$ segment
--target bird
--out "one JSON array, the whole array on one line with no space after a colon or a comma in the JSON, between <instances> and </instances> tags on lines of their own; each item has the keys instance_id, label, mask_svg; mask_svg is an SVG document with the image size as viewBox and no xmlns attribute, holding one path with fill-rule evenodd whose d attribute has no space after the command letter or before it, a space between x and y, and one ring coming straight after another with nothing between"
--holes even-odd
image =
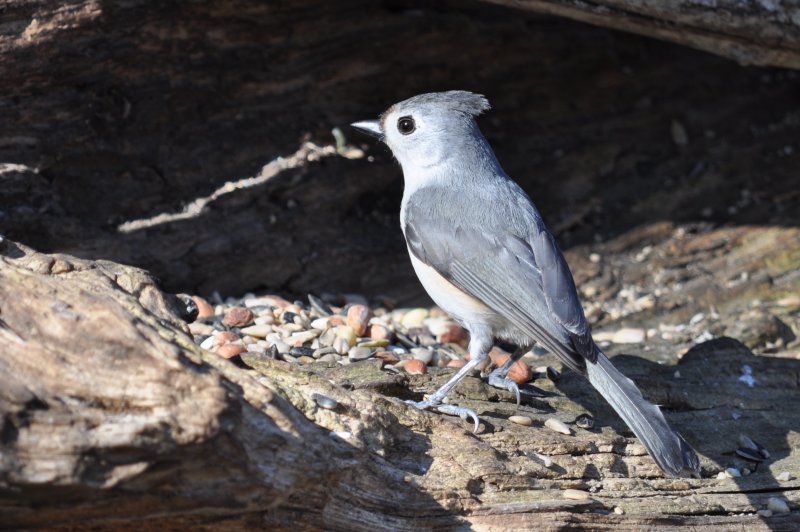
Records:
<instances>
[{"instance_id":1,"label":"bird","mask_svg":"<svg viewBox=\"0 0 800 532\"><path fill-rule=\"evenodd\" d=\"M448 392L485 360L496 340L521 346L512 357L488 377L491 384L519 392L506 374L516 359L537 344L556 355L564 365L587 379L631 429L663 472L670 476L699 476L700 462L695 450L669 424L659 408L646 400L634 382L617 370L593 339L569 266L536 206L522 188L505 173L475 119L491 107L484 95L461 90L419 94L389 107L379 118L351 123L352 127L384 141L402 168L405 183L399 218L413 268L431 299L469 332L469 361L440 388L414 406L474 419L477 432L478 418L471 410L443 401Z\"/></svg>"}]
</instances>

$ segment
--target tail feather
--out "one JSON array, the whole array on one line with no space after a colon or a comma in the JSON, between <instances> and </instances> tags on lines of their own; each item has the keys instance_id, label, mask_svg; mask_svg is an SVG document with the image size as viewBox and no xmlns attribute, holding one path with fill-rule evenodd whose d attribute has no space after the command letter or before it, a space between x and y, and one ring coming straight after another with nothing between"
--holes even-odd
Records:
<instances>
[{"instance_id":1,"label":"tail feather","mask_svg":"<svg viewBox=\"0 0 800 532\"><path fill-rule=\"evenodd\" d=\"M699 459L695 451L683 438L680 434L672 429L658 407L647 401L633 382L617 370L606 356L599 349L596 363L586 362L587 376L592 385L597 389L639 439L660 468L671 476L692 475L699 475L700 466Z\"/></svg>"}]
</instances>

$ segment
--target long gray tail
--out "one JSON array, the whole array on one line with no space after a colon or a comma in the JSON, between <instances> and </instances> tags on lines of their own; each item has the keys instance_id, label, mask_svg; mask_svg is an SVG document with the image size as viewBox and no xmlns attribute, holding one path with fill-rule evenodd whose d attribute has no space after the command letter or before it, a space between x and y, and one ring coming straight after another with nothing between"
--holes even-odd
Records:
<instances>
[{"instance_id":1,"label":"long gray tail","mask_svg":"<svg viewBox=\"0 0 800 532\"><path fill-rule=\"evenodd\" d=\"M615 368L607 357L598 348L597 363L586 361L587 376L592 385L597 389L639 439L660 468L670 476L699 475L700 466L699 459L695 451L683 438L680 434L671 428L658 407L648 402L634 383Z\"/></svg>"}]
</instances>

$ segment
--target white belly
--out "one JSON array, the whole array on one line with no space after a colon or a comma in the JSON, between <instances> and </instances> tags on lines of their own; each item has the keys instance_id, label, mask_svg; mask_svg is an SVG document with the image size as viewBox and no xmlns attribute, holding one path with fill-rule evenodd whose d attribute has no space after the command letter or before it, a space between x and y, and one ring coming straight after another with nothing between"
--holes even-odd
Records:
<instances>
[{"instance_id":1,"label":"white belly","mask_svg":"<svg viewBox=\"0 0 800 532\"><path fill-rule=\"evenodd\" d=\"M498 320L497 314L479 300L463 292L448 281L433 268L425 264L409 252L412 264L420 281L427 292L437 305L469 329L469 324L483 324L493 326Z\"/></svg>"}]
</instances>

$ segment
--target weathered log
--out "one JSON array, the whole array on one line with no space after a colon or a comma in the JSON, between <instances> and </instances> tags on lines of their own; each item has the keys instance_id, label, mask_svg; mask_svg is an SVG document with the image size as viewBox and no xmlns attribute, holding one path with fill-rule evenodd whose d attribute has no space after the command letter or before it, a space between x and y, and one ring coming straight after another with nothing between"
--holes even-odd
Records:
<instances>
[{"instance_id":1,"label":"weathered log","mask_svg":"<svg viewBox=\"0 0 800 532\"><path fill-rule=\"evenodd\" d=\"M10 0L2 5L0 40L0 164L0 233L44 251L62 251L92 259L105 258L151 270L172 290L232 294L262 287L297 294L324 290L421 297L396 220L402 185L398 168L384 148L363 142L374 162L342 158L333 150L316 157L304 142L307 137L321 147L332 144L331 129L341 128L347 146L363 141L346 124L377 115L390 104L417 92L461 88L484 92L496 108L480 121L506 170L527 189L566 248L658 220L798 225L794 181L800 125L796 111L796 72L742 68L729 61L686 48L566 20L479 2L441 3L303 0L289 3L247 1L174 3ZM225 186L259 174L264 167L268 179Z\"/></svg>"},{"instance_id":2,"label":"weathered log","mask_svg":"<svg viewBox=\"0 0 800 532\"><path fill-rule=\"evenodd\" d=\"M180 322L181 302L161 292L145 271L108 262L91 262L63 255L43 255L7 240L0 249L0 511L3 527L68 527L72 528L169 527L388 530L443 528L533 528L547 530L584 525L599 529L679 526L788 530L800 524L797 512L765 518L751 513L765 508L769 497L782 497L795 510L800 504L800 480L777 481L779 471L799 472L800 464L796 428L800 425L799 360L756 356L736 341L723 339L699 345L681 358L677 368L627 356L614 359L656 401L702 455L704 479L665 479L607 406L577 376L565 373L557 384L542 384L552 395L520 408L535 421L531 428L511 424L512 405L477 379L467 378L453 398L481 413L484 429L475 437L462 422L419 411L383 393L407 386L369 361L334 370L318 364L306 369L246 355L247 370L196 347ZM735 463L738 433L750 434L768 448L772 458L746 477L718 480L715 473ZM595 414L597 428L563 436L541 426L547 416L568 420L584 410ZM447 375L436 371L410 381L407 394L419 394L434 387ZM565 488L587 489L590 499L576 501L562 498ZM312 397L319 392L339 402L334 410L320 408ZM749 365L758 385L750 387L739 379L742 365Z\"/></svg>"},{"instance_id":3,"label":"weathered log","mask_svg":"<svg viewBox=\"0 0 800 532\"><path fill-rule=\"evenodd\" d=\"M661 2L657 0L607 0L591 2L576 2L568 0L487 0L494 3L554 15L670 41L727 57L746 65L776 66L800 69L800 6L794 3L760 2L743 3L735 0Z\"/></svg>"}]
</instances>

